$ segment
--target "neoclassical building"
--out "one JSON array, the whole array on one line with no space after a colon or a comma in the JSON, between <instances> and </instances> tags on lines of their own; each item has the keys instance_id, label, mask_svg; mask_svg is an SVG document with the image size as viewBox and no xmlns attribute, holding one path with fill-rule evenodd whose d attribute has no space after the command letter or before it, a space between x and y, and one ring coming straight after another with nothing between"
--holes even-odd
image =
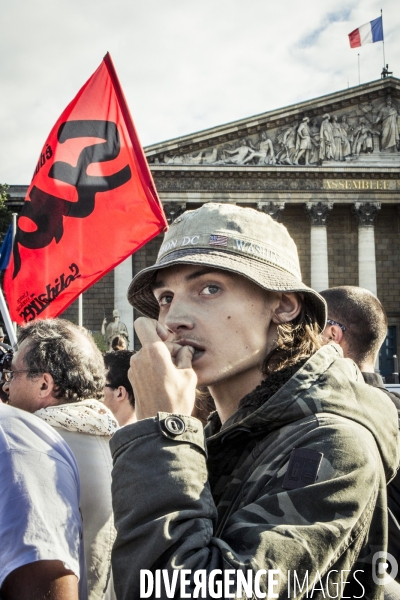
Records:
<instances>
[{"instance_id":1,"label":"neoclassical building","mask_svg":"<svg viewBox=\"0 0 400 600\"><path fill-rule=\"evenodd\" d=\"M393 355L400 353L400 276L398 267L400 255L399 233L400 217L400 80L393 76L255 116L149 146L144 149L169 222L186 209L194 209L209 201L249 206L266 213L286 226L297 244L304 282L317 290L339 285L359 285L375 292L385 307L389 320L389 332L381 357L381 370L388 380L393 369ZM154 261L162 239L156 238L110 273L84 294L84 324L91 330L100 330L104 315L111 321L113 307L118 308L133 337L133 312L125 297L127 286L133 274ZM28 186L10 186L10 204L18 210ZM77 320L77 308L75 303L64 313L65 317Z\"/></svg>"}]
</instances>

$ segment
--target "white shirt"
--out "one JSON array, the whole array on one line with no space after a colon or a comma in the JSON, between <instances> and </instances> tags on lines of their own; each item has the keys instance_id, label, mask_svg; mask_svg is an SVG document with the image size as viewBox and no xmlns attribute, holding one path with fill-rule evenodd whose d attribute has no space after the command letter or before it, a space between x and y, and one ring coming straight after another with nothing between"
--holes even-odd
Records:
<instances>
[{"instance_id":1,"label":"white shirt","mask_svg":"<svg viewBox=\"0 0 400 600\"><path fill-rule=\"evenodd\" d=\"M82 521L79 508L80 488L79 473L72 451L53 428L29 413L0 403L0 479L1 483L0 504L0 588L8 574L21 566L41 560L59 560L79 578L79 600L87 600L86 574L84 557Z\"/></svg>"}]
</instances>

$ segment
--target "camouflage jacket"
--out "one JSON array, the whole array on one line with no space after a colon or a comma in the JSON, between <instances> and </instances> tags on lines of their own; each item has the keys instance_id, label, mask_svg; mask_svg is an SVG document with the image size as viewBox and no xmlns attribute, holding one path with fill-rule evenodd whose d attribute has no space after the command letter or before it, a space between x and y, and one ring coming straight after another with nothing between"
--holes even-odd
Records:
<instances>
[{"instance_id":1,"label":"camouflage jacket","mask_svg":"<svg viewBox=\"0 0 400 600\"><path fill-rule=\"evenodd\" d=\"M389 534L388 545L388 550L394 557L400 558L400 469L394 478L390 483L387 490L388 498L387 497L388 507L388 530ZM389 392L385 387L381 376L376 373L362 373L364 380L367 384L383 390L387 394L394 404L397 410L399 419L399 430L400 428L400 394L393 392ZM400 569L396 580L400 583Z\"/></svg>"},{"instance_id":2,"label":"camouflage jacket","mask_svg":"<svg viewBox=\"0 0 400 600\"><path fill-rule=\"evenodd\" d=\"M110 441L114 462L112 491L117 535L112 558L117 600L134 600L140 597L139 575L142 569L170 571L170 581L174 569L190 569L193 590L196 570L245 571L278 570L277 585L271 589L281 598L321 598L342 596L374 599L383 597L382 586L374 581L373 562L375 553L386 549L387 537L386 484L395 474L398 464L397 414L392 402L385 394L366 385L354 362L340 358L340 348L332 344L319 350L264 404L259 400L263 389L256 390L242 401L238 410L222 427L213 420L206 428L207 441L205 446L203 428L198 420L190 417L163 413L120 429ZM174 593L167 595L162 587L160 597L183 597L179 581ZM260 578L260 589L267 593L267 575ZM228 597L236 588L232 586L216 597ZM345 586L341 595L341 578Z\"/></svg>"}]
</instances>

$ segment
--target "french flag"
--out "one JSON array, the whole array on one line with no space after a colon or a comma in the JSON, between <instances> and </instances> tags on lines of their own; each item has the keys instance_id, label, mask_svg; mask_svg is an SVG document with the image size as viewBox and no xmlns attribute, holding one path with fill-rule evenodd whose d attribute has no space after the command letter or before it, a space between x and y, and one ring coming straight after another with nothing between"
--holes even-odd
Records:
<instances>
[{"instance_id":1,"label":"french flag","mask_svg":"<svg viewBox=\"0 0 400 600\"><path fill-rule=\"evenodd\" d=\"M380 17L369 22L356 29L349 34L349 40L351 48L355 48L363 45L369 43L373 43L383 41L383 32L382 15Z\"/></svg>"}]
</instances>

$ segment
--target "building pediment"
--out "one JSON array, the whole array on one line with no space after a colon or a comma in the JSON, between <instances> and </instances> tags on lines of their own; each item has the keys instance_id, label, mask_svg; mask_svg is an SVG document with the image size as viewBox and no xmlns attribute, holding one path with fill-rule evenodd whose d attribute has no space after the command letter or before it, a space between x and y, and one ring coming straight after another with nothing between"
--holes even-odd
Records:
<instances>
[{"instance_id":1,"label":"building pediment","mask_svg":"<svg viewBox=\"0 0 400 600\"><path fill-rule=\"evenodd\" d=\"M307 167L312 168L369 167L375 169L379 167L398 168L400 164L400 144L399 139L400 117L400 80L390 77L294 105L150 146L145 149L148 162L155 167L187 167L198 170L222 167L246 167L274 169Z\"/></svg>"}]
</instances>

